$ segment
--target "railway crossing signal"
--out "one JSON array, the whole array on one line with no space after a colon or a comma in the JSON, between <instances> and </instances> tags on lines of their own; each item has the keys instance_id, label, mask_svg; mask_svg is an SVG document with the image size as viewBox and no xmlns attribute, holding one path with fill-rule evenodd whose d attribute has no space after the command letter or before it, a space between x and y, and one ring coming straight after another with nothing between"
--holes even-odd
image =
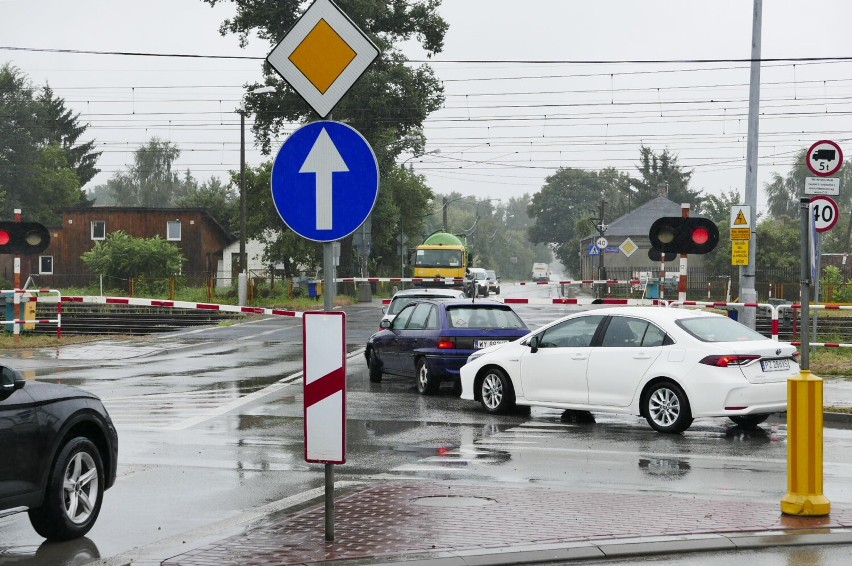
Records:
<instances>
[{"instance_id":1,"label":"railway crossing signal","mask_svg":"<svg viewBox=\"0 0 852 566\"><path fill-rule=\"evenodd\" d=\"M649 237L652 248L664 253L697 254L704 254L713 250L719 242L719 234L718 227L710 219L695 217L663 217L656 220L652 225L649 232Z\"/></svg>"},{"instance_id":2,"label":"railway crossing signal","mask_svg":"<svg viewBox=\"0 0 852 566\"><path fill-rule=\"evenodd\" d=\"M48 230L44 225L33 222L16 222L6 221L0 223L0 254L7 254L30 255L37 254L45 250L50 242L50 235Z\"/></svg>"}]
</instances>

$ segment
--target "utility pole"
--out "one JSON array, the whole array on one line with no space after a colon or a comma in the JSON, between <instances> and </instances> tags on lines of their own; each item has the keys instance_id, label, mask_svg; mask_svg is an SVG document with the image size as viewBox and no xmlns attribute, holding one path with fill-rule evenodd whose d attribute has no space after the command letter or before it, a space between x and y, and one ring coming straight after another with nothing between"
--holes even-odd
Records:
<instances>
[{"instance_id":1,"label":"utility pole","mask_svg":"<svg viewBox=\"0 0 852 566\"><path fill-rule=\"evenodd\" d=\"M603 283L599 283L596 298L602 298L604 294L606 285L606 272L604 264L604 259L605 247L599 250L599 254L598 279ZM599 238L603 238L608 226L604 222L604 209L606 201L602 200L599 207L599 220L596 226L599 236Z\"/></svg>"},{"instance_id":2,"label":"utility pole","mask_svg":"<svg viewBox=\"0 0 852 566\"><path fill-rule=\"evenodd\" d=\"M750 225L752 229L749 245L749 258L748 265L740 267L740 302L749 303L757 303L757 294L755 286L756 270L756 229L757 207L757 172L759 117L761 39L762 0L754 0L749 101L747 148L747 167L745 187L745 204L750 207ZM755 330L757 309L746 308L742 310L741 323Z\"/></svg>"},{"instance_id":3,"label":"utility pole","mask_svg":"<svg viewBox=\"0 0 852 566\"><path fill-rule=\"evenodd\" d=\"M448 214L447 210L448 204L449 204L445 195L442 200L442 208L443 228L444 232L448 232Z\"/></svg>"}]
</instances>

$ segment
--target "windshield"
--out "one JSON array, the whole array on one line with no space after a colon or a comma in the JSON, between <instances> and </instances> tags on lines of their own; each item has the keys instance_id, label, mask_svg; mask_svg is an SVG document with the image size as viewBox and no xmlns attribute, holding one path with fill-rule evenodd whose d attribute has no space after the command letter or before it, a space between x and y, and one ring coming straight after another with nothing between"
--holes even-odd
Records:
<instances>
[{"instance_id":1,"label":"windshield","mask_svg":"<svg viewBox=\"0 0 852 566\"><path fill-rule=\"evenodd\" d=\"M450 327L455 328L470 328L491 329L496 328L525 329L526 326L516 313L510 309L499 305L489 306L466 306L447 307L447 311Z\"/></svg>"},{"instance_id":2,"label":"windshield","mask_svg":"<svg viewBox=\"0 0 852 566\"><path fill-rule=\"evenodd\" d=\"M676 321L677 325L699 340L707 342L726 342L745 341L768 340L765 336L729 318L723 317L700 317L680 320Z\"/></svg>"},{"instance_id":3,"label":"windshield","mask_svg":"<svg viewBox=\"0 0 852 566\"><path fill-rule=\"evenodd\" d=\"M462 264L462 250L438 249L416 250L415 265L419 267L460 267Z\"/></svg>"}]
</instances>

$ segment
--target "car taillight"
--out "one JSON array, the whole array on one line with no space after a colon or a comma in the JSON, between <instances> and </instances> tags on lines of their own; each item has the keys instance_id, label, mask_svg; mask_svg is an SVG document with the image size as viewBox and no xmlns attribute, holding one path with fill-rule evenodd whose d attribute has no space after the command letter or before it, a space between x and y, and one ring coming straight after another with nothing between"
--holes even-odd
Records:
<instances>
[{"instance_id":1,"label":"car taillight","mask_svg":"<svg viewBox=\"0 0 852 566\"><path fill-rule=\"evenodd\" d=\"M760 358L762 356L756 355L710 355L702 359L699 363L719 367L727 367L731 366L744 365L752 361Z\"/></svg>"},{"instance_id":2,"label":"car taillight","mask_svg":"<svg viewBox=\"0 0 852 566\"><path fill-rule=\"evenodd\" d=\"M441 337L438 339L437 348L440 349L453 349L457 346L454 338L445 337Z\"/></svg>"}]
</instances>

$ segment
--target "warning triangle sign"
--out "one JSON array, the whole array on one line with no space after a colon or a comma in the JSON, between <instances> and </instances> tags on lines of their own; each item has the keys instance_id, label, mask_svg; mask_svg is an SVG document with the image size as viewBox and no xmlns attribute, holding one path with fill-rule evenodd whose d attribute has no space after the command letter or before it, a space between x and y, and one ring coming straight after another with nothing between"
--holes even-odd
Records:
<instances>
[{"instance_id":1,"label":"warning triangle sign","mask_svg":"<svg viewBox=\"0 0 852 566\"><path fill-rule=\"evenodd\" d=\"M734 222L734 225L748 225L748 222L742 210L739 210Z\"/></svg>"}]
</instances>

